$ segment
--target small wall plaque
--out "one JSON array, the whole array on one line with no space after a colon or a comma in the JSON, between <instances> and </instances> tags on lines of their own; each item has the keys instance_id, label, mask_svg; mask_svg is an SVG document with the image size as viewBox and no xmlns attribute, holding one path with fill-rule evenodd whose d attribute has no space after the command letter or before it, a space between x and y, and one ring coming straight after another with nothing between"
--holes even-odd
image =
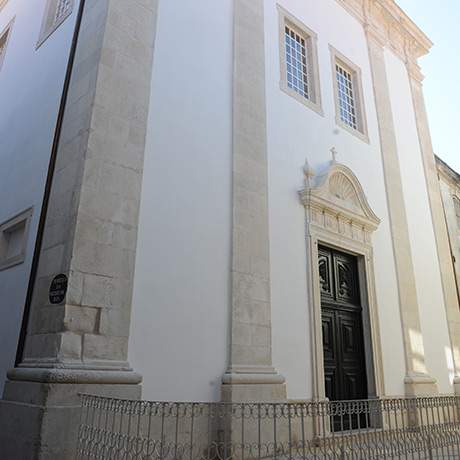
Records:
<instances>
[{"instance_id":1,"label":"small wall plaque","mask_svg":"<svg viewBox=\"0 0 460 460\"><path fill-rule=\"evenodd\" d=\"M63 302L65 298L67 290L68 284L68 280L67 276L63 274L58 274L52 281L50 285L49 292L49 300L51 304L59 304Z\"/></svg>"}]
</instances>

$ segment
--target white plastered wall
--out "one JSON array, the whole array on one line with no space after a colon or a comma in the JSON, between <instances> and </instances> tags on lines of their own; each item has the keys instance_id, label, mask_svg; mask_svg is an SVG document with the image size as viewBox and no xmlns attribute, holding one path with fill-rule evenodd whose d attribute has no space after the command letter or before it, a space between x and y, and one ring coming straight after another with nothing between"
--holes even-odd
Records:
<instances>
[{"instance_id":1,"label":"white plastered wall","mask_svg":"<svg viewBox=\"0 0 460 460\"><path fill-rule=\"evenodd\" d=\"M404 203L407 212L410 240L414 266L422 332L424 338L426 362L429 374L438 380L439 393L449 393L453 391L451 383L453 376L453 367L440 271L423 164L418 137L407 70L404 63L392 52L387 50L385 56L393 112L404 194Z\"/></svg>"},{"instance_id":2,"label":"white plastered wall","mask_svg":"<svg viewBox=\"0 0 460 460\"><path fill-rule=\"evenodd\" d=\"M37 50L36 45L39 37L46 1L9 0L0 12L0 32L14 17L14 22L0 74L0 223L33 206L33 213L24 263L0 272L0 307L2 319L0 323L0 395L7 372L14 364L37 229L58 109L75 21L78 2L74 3L74 12Z\"/></svg>"},{"instance_id":3,"label":"white plastered wall","mask_svg":"<svg viewBox=\"0 0 460 460\"><path fill-rule=\"evenodd\" d=\"M330 149L334 145L339 153L338 161L350 167L358 177L372 207L382 222L373 239L375 263L376 291L381 330L383 364L386 394L403 395L405 368L396 277L388 215L378 129L366 40L362 25L334 0L279 0L279 4L318 35L318 50L324 118L280 90L278 14L275 0L266 1L266 25L268 136L272 306L274 365L287 378L288 397L294 399L311 398L312 390L309 304L307 300L305 226L305 215L296 192L302 185L302 168L306 157L315 171L321 171L331 159ZM364 97L370 143L364 142L336 125L331 62L329 44L362 69ZM347 30L347 40L342 34Z\"/></svg>"},{"instance_id":4,"label":"white plastered wall","mask_svg":"<svg viewBox=\"0 0 460 460\"><path fill-rule=\"evenodd\" d=\"M160 2L152 84L150 110L145 159L129 353L132 366L144 376L143 398L161 400L219 400L222 374L226 371L228 330L230 311L232 132L233 13L231 0L168 0Z\"/></svg>"},{"instance_id":5,"label":"white plastered wall","mask_svg":"<svg viewBox=\"0 0 460 460\"><path fill-rule=\"evenodd\" d=\"M230 299L231 173L232 13L230 0L218 5L210 0L180 2L174 0L160 4L150 116L145 164L130 346L130 361L144 376L144 398L213 400L219 397L220 379L226 365ZM385 388L387 395L403 395L405 368L398 295L379 139L366 39L361 25L334 0L280 0L282 6L317 33L321 88L324 116L319 115L280 90L278 11L274 0L265 2L270 224L270 244L272 295L273 351L274 366L287 378L289 399L302 399L312 397L309 310L306 277L305 215L296 192L302 185L302 167L306 157L318 172L330 161L330 147L335 146L339 153L338 160L351 168L360 180L370 203L382 222L373 239L377 303L379 313ZM361 68L369 138L369 144L336 126L329 44ZM428 304L442 295L437 264L432 263L435 294L424 298L421 310L423 333L428 336L427 365L441 383L441 391L448 390L446 351L448 344L443 305L434 325L439 326L439 337L431 340ZM426 207L409 216L410 233L419 218L429 219ZM424 260L414 259L415 264L422 264L416 271L417 287L420 291ZM431 229L431 237L425 235L432 261L436 250ZM411 193L411 179L407 179L407 165L402 164L405 187ZM410 93L402 94L406 108L412 105ZM442 348L444 363L437 356ZM343 40L343 29L350 39Z\"/></svg>"}]
</instances>

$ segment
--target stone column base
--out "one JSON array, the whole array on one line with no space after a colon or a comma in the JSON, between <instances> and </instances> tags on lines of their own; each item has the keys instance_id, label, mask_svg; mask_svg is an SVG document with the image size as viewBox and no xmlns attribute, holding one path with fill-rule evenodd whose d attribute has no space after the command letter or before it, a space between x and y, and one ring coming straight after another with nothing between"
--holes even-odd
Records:
<instances>
[{"instance_id":1,"label":"stone column base","mask_svg":"<svg viewBox=\"0 0 460 460\"><path fill-rule=\"evenodd\" d=\"M254 367L244 366L246 367L231 368L223 377L223 382L221 390L221 398L223 402L233 402L237 403L246 402L287 402L287 393L286 389L285 378L277 372L274 368L268 367L267 368L258 366Z\"/></svg>"},{"instance_id":2,"label":"stone column base","mask_svg":"<svg viewBox=\"0 0 460 460\"><path fill-rule=\"evenodd\" d=\"M437 383L436 379L426 374L410 374L405 377L404 381L405 389L405 396L409 397L428 396L433 396L439 394Z\"/></svg>"},{"instance_id":3,"label":"stone column base","mask_svg":"<svg viewBox=\"0 0 460 460\"><path fill-rule=\"evenodd\" d=\"M141 388L140 384L112 383L55 383L31 381L8 380L5 385L3 398L0 402L0 436L1 458L7 460L70 460L75 458L78 429L80 418L80 403L79 394L86 393L110 397L134 399L141 399Z\"/></svg>"},{"instance_id":4,"label":"stone column base","mask_svg":"<svg viewBox=\"0 0 460 460\"><path fill-rule=\"evenodd\" d=\"M221 390L221 396L222 402L242 403L245 402L287 402L286 384L223 384Z\"/></svg>"},{"instance_id":5,"label":"stone column base","mask_svg":"<svg viewBox=\"0 0 460 460\"><path fill-rule=\"evenodd\" d=\"M455 395L460 395L460 378L459 376L455 376L453 381L454 391Z\"/></svg>"}]
</instances>

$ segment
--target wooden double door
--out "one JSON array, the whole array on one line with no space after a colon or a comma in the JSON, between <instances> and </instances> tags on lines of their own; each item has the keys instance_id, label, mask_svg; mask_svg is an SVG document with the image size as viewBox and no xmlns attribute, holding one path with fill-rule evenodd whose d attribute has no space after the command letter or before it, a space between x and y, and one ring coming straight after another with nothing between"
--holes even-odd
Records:
<instances>
[{"instance_id":1,"label":"wooden double door","mask_svg":"<svg viewBox=\"0 0 460 460\"><path fill-rule=\"evenodd\" d=\"M368 399L368 392L363 327L363 313L362 309L357 258L339 251L324 247L319 247L319 266L321 297L325 387L327 399L334 401Z\"/></svg>"}]
</instances>

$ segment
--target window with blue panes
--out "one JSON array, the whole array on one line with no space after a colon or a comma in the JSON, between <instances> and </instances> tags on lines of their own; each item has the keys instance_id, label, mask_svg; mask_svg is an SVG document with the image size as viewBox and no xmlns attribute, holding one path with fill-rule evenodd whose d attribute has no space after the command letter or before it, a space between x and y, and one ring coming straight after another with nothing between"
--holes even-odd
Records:
<instances>
[{"instance_id":1,"label":"window with blue panes","mask_svg":"<svg viewBox=\"0 0 460 460\"><path fill-rule=\"evenodd\" d=\"M292 89L305 98L310 100L310 88L308 63L309 61L307 41L306 37L302 36L292 28L287 25L285 27L285 42L286 64L286 79L288 88Z\"/></svg>"},{"instance_id":2,"label":"window with blue panes","mask_svg":"<svg viewBox=\"0 0 460 460\"><path fill-rule=\"evenodd\" d=\"M340 117L343 122L352 128L358 130L359 128L359 118L356 96L356 92L353 74L353 72L336 62L337 93L340 112Z\"/></svg>"}]
</instances>

